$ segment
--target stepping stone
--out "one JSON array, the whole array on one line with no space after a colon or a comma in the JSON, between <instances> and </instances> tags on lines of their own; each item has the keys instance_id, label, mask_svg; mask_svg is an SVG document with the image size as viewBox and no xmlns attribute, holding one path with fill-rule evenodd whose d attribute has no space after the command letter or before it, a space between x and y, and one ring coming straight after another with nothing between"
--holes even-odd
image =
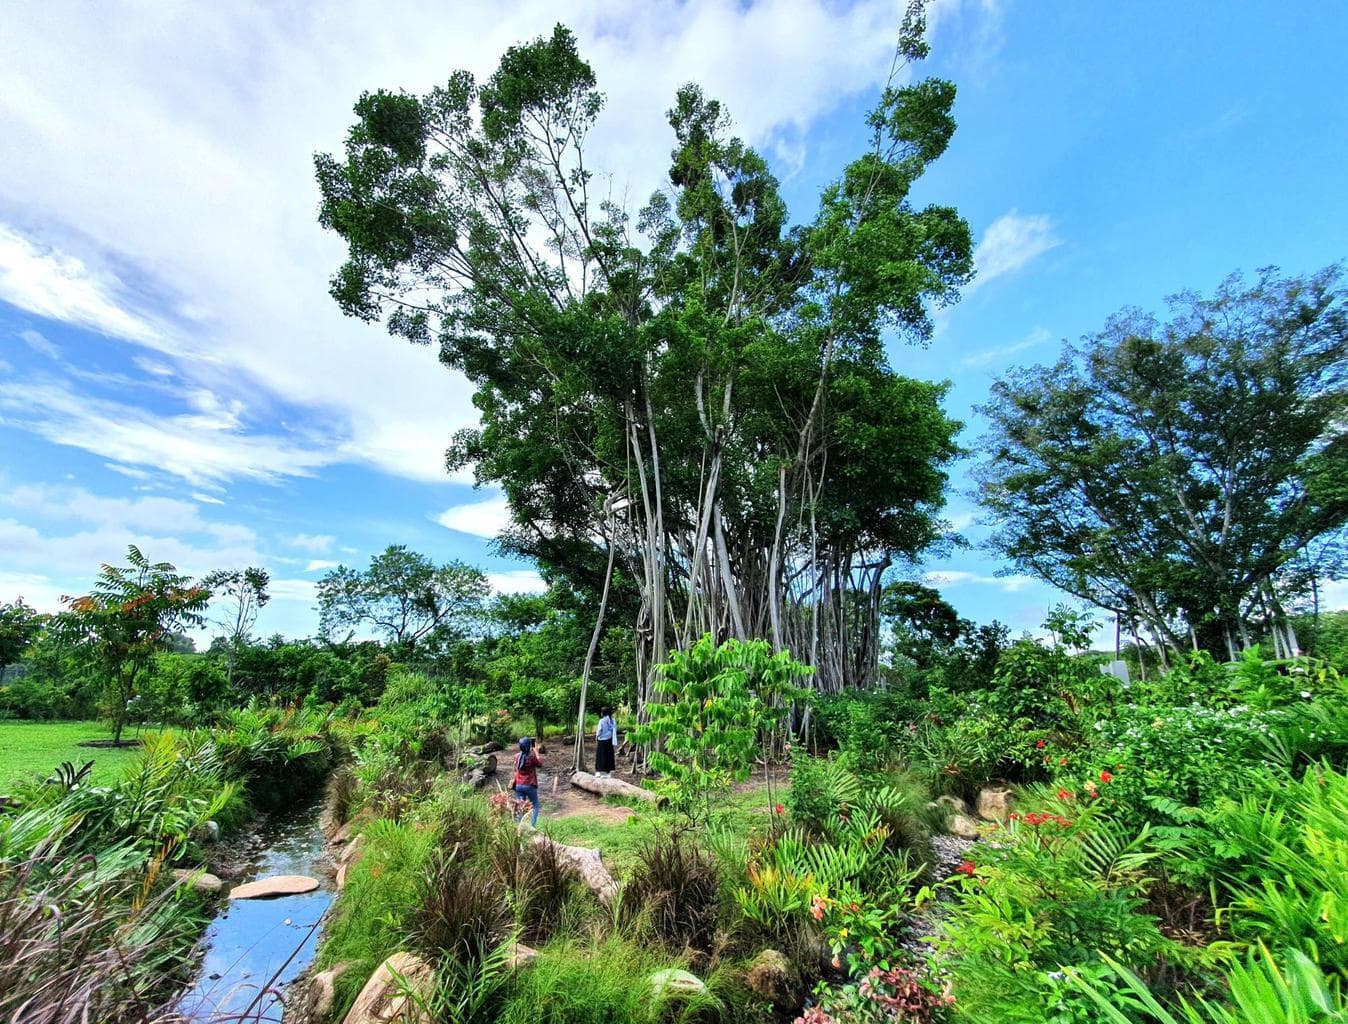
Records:
<instances>
[{"instance_id":1,"label":"stepping stone","mask_svg":"<svg viewBox=\"0 0 1348 1024\"><path fill-rule=\"evenodd\" d=\"M257 880L234 887L229 894L229 899L256 899L301 894L316 890L320 884L318 879L303 875L281 875Z\"/></svg>"}]
</instances>

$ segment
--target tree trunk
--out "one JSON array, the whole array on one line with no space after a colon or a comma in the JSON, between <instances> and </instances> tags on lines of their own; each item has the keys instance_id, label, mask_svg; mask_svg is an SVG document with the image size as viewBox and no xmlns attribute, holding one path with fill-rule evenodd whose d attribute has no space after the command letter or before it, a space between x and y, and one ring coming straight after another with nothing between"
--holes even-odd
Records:
<instances>
[{"instance_id":1,"label":"tree trunk","mask_svg":"<svg viewBox=\"0 0 1348 1024\"><path fill-rule=\"evenodd\" d=\"M571 786L602 797L611 795L638 799L661 807L667 804L667 799L654 792L616 778L603 778L589 773L577 771L571 777Z\"/></svg>"},{"instance_id":2,"label":"tree trunk","mask_svg":"<svg viewBox=\"0 0 1348 1024\"><path fill-rule=\"evenodd\" d=\"M616 552L613 535L613 516L611 502L606 502L609 510L608 554L604 582L594 628L583 666L576 735L575 756L573 767L575 771L583 771L585 767L584 744L586 732L586 708L588 685L597 648L601 637Z\"/></svg>"}]
</instances>

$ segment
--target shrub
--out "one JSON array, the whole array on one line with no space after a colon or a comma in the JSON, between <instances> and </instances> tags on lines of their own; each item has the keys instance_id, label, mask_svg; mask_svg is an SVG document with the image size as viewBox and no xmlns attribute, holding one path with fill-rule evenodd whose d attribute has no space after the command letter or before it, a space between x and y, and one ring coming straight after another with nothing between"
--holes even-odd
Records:
<instances>
[{"instance_id":1,"label":"shrub","mask_svg":"<svg viewBox=\"0 0 1348 1024\"><path fill-rule=\"evenodd\" d=\"M529 842L513 827L498 825L491 832L487 847L494 878L508 892L516 926L525 942L536 943L546 941L560 930L574 901L579 898L582 888L575 870L562 859L553 846Z\"/></svg>"},{"instance_id":2,"label":"shrub","mask_svg":"<svg viewBox=\"0 0 1348 1024\"><path fill-rule=\"evenodd\" d=\"M785 804L794 823L816 835L821 835L826 832L830 819L838 813L839 808L854 805L861 792L861 781L839 762L797 753L791 762L791 786L785 797Z\"/></svg>"},{"instance_id":3,"label":"shrub","mask_svg":"<svg viewBox=\"0 0 1348 1024\"><path fill-rule=\"evenodd\" d=\"M616 935L599 942L556 942L544 948L530 970L518 974L515 986L496 1020L501 1024L669 1024L676 1022L737 1021L744 1019L727 1011L723 1001L711 994L687 998L675 995L660 999L655 998L651 976L660 970L684 968L685 964L655 947L645 947Z\"/></svg>"},{"instance_id":4,"label":"shrub","mask_svg":"<svg viewBox=\"0 0 1348 1024\"><path fill-rule=\"evenodd\" d=\"M817 739L822 744L835 746L850 768L863 771L882 769L905 753L912 734L909 727L923 715L922 705L900 691L848 691L819 698L816 711Z\"/></svg>"},{"instance_id":5,"label":"shrub","mask_svg":"<svg viewBox=\"0 0 1348 1024\"><path fill-rule=\"evenodd\" d=\"M408 939L413 948L433 960L451 959L461 963L480 963L498 943L510 920L502 886L472 865L456 850L440 849L432 854L418 885L413 909L408 925Z\"/></svg>"},{"instance_id":6,"label":"shrub","mask_svg":"<svg viewBox=\"0 0 1348 1024\"><path fill-rule=\"evenodd\" d=\"M995 845L977 847L955 887L955 898L948 904L939 944L949 961L961 1016L973 1020L1020 1022L1087 1022L1095 1020L1089 999L1063 982L1065 969L1100 978L1108 973L1098 951L1110 951L1134 964L1151 965L1179 955L1179 948L1162 935L1154 919L1139 913L1145 879L1143 868L1159 854L1146 830L1136 833L1095 808L1041 798L1045 810L1026 813L1008 824Z\"/></svg>"},{"instance_id":7,"label":"shrub","mask_svg":"<svg viewBox=\"0 0 1348 1024\"><path fill-rule=\"evenodd\" d=\"M637 856L637 864L623 889L622 908L624 921L652 934L676 951L707 955L713 952L717 944L719 874L712 859L699 848L687 832L677 830L655 836L642 846Z\"/></svg>"}]
</instances>

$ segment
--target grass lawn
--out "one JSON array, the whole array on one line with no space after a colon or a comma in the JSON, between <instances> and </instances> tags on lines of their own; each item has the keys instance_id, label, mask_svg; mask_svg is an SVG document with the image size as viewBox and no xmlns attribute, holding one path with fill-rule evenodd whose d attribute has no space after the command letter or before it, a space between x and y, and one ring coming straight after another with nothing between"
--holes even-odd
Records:
<instances>
[{"instance_id":1,"label":"grass lawn","mask_svg":"<svg viewBox=\"0 0 1348 1024\"><path fill-rule=\"evenodd\" d=\"M576 814L554 819L539 818L539 828L556 841L571 845L599 848L610 869L620 878L626 875L636 862L638 850L662 830L680 824L681 818L673 812L655 810L644 803L625 821L614 821L605 816ZM766 791L760 786L737 791L716 801L717 825L743 836L769 830L771 812L766 801ZM778 800L785 787L778 786Z\"/></svg>"},{"instance_id":2,"label":"grass lawn","mask_svg":"<svg viewBox=\"0 0 1348 1024\"><path fill-rule=\"evenodd\" d=\"M80 741L111 738L108 728L99 722L0 722L0 794L4 793L15 783L37 776L46 777L64 761L72 761L77 767L90 760L95 761L94 780L102 782L113 781L128 763L140 756L140 748L98 749L77 746Z\"/></svg>"}]
</instances>

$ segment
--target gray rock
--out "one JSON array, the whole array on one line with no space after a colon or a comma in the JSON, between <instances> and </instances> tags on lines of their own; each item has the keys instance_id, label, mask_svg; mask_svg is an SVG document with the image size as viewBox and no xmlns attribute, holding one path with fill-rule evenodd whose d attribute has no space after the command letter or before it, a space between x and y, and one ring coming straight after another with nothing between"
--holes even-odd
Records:
<instances>
[{"instance_id":1,"label":"gray rock","mask_svg":"<svg viewBox=\"0 0 1348 1024\"><path fill-rule=\"evenodd\" d=\"M218 895L223 888L224 883L219 877L202 869L176 869L171 873L177 885L189 885L194 889L202 894L211 896Z\"/></svg>"},{"instance_id":2,"label":"gray rock","mask_svg":"<svg viewBox=\"0 0 1348 1024\"><path fill-rule=\"evenodd\" d=\"M969 815L970 811L967 803L961 797L947 794L937 798L936 803L942 804L949 808L949 813L954 814Z\"/></svg>"},{"instance_id":3,"label":"gray rock","mask_svg":"<svg viewBox=\"0 0 1348 1024\"><path fill-rule=\"evenodd\" d=\"M989 821L1005 822L1015 807L1015 794L1007 787L989 787L980 791L977 802L977 813L980 818Z\"/></svg>"},{"instance_id":4,"label":"gray rock","mask_svg":"<svg viewBox=\"0 0 1348 1024\"><path fill-rule=\"evenodd\" d=\"M965 814L954 814L948 824L948 830L951 835L964 839L973 840L979 838L980 834L977 822Z\"/></svg>"},{"instance_id":5,"label":"gray rock","mask_svg":"<svg viewBox=\"0 0 1348 1024\"><path fill-rule=\"evenodd\" d=\"M705 983L690 972L678 969L671 968L656 972L651 975L652 994L657 999L699 996L707 992Z\"/></svg>"}]
</instances>

